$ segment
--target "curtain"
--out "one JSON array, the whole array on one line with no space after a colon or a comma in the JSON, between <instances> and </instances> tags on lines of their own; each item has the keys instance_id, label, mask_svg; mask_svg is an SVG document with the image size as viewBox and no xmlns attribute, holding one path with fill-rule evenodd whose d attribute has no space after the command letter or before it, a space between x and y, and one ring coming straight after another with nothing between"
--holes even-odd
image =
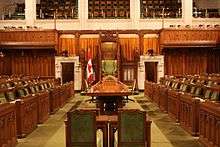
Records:
<instances>
[{"instance_id":1,"label":"curtain","mask_svg":"<svg viewBox=\"0 0 220 147\"><path fill-rule=\"evenodd\" d=\"M147 54L147 53L149 49L153 49L154 54L160 54L159 46L159 42L158 38L154 37L156 38L144 38L143 43L143 51L144 49L143 54Z\"/></svg>"},{"instance_id":2,"label":"curtain","mask_svg":"<svg viewBox=\"0 0 220 147\"><path fill-rule=\"evenodd\" d=\"M134 53L135 55L135 50L139 50L138 51L140 54L139 45L139 39L138 37L136 38L119 38L120 45L122 50L122 55L123 59L125 59L127 61L134 61L135 56Z\"/></svg>"},{"instance_id":3,"label":"curtain","mask_svg":"<svg viewBox=\"0 0 220 147\"><path fill-rule=\"evenodd\" d=\"M80 46L80 53L83 49L85 52L85 60L88 60L89 56L89 54L91 58L95 58L96 54L97 55L99 44L99 38L80 38L80 44L79 42Z\"/></svg>"},{"instance_id":4,"label":"curtain","mask_svg":"<svg viewBox=\"0 0 220 147\"><path fill-rule=\"evenodd\" d=\"M63 51L68 51L68 55L71 56L76 56L76 39L74 35L61 35L59 39L59 43L58 54L62 54Z\"/></svg>"}]
</instances>

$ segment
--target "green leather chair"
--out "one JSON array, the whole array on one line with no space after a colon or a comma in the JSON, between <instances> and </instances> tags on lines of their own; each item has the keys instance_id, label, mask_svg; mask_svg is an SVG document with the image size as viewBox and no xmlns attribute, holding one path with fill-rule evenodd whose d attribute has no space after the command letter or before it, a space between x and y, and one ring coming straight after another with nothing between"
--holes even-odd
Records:
<instances>
[{"instance_id":1,"label":"green leather chair","mask_svg":"<svg viewBox=\"0 0 220 147\"><path fill-rule=\"evenodd\" d=\"M212 93L211 89L207 89L204 96L204 99L210 99L210 98L212 94Z\"/></svg>"},{"instance_id":2,"label":"green leather chair","mask_svg":"<svg viewBox=\"0 0 220 147\"><path fill-rule=\"evenodd\" d=\"M30 94L29 90L27 89L29 88L24 88L25 96Z\"/></svg>"},{"instance_id":3,"label":"green leather chair","mask_svg":"<svg viewBox=\"0 0 220 147\"><path fill-rule=\"evenodd\" d=\"M36 93L40 91L40 89L38 85L35 85L35 89Z\"/></svg>"},{"instance_id":4,"label":"green leather chair","mask_svg":"<svg viewBox=\"0 0 220 147\"><path fill-rule=\"evenodd\" d=\"M6 97L7 101L12 101L16 99L15 92L13 90L11 91L6 92Z\"/></svg>"},{"instance_id":5,"label":"green leather chair","mask_svg":"<svg viewBox=\"0 0 220 147\"><path fill-rule=\"evenodd\" d=\"M30 90L32 94L35 94L36 92L35 88L32 86L28 88L30 89L28 90Z\"/></svg>"},{"instance_id":6,"label":"green leather chair","mask_svg":"<svg viewBox=\"0 0 220 147\"><path fill-rule=\"evenodd\" d=\"M7 102L4 92L0 92L0 103L3 103Z\"/></svg>"},{"instance_id":7,"label":"green leather chair","mask_svg":"<svg viewBox=\"0 0 220 147\"><path fill-rule=\"evenodd\" d=\"M116 74L117 68L117 60L102 60L102 75L104 76L111 75L115 76L117 73Z\"/></svg>"},{"instance_id":8,"label":"green leather chair","mask_svg":"<svg viewBox=\"0 0 220 147\"><path fill-rule=\"evenodd\" d=\"M146 136L146 112L138 110L121 110L119 113L119 119L118 138L118 147L147 147Z\"/></svg>"},{"instance_id":9,"label":"green leather chair","mask_svg":"<svg viewBox=\"0 0 220 147\"><path fill-rule=\"evenodd\" d=\"M70 124L70 141L71 147L96 147L96 112L92 111L80 110L74 110L76 111L71 111L67 113L68 120Z\"/></svg>"},{"instance_id":10,"label":"green leather chair","mask_svg":"<svg viewBox=\"0 0 220 147\"><path fill-rule=\"evenodd\" d=\"M18 97L25 97L25 93L24 89L18 89L17 91Z\"/></svg>"},{"instance_id":11,"label":"green leather chair","mask_svg":"<svg viewBox=\"0 0 220 147\"><path fill-rule=\"evenodd\" d=\"M218 91L213 91L212 95L211 96L211 100L214 101L220 101L220 92Z\"/></svg>"}]
</instances>

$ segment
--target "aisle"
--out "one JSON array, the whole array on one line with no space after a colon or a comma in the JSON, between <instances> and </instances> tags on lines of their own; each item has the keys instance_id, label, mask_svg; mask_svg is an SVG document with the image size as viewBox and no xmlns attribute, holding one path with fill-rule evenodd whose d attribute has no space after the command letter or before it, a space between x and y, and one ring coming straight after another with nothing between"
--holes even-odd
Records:
<instances>
[{"instance_id":1,"label":"aisle","mask_svg":"<svg viewBox=\"0 0 220 147\"><path fill-rule=\"evenodd\" d=\"M152 120L153 120L151 129L152 139L151 137L152 143L151 142L152 147L200 147L197 141L192 137L186 133L177 125L176 125L166 117L165 118L166 114L159 113L157 108L151 103L145 99L142 94L135 97L139 103L142 107L144 109L148 112ZM65 128L64 121L66 117L66 113L73 105L76 109L85 99L86 101L87 97L76 94L76 96L54 115L51 115L47 122L43 124L38 126L38 128L24 139L19 139L17 147L65 147ZM138 103L134 103L134 107L136 107Z\"/></svg>"},{"instance_id":2,"label":"aisle","mask_svg":"<svg viewBox=\"0 0 220 147\"><path fill-rule=\"evenodd\" d=\"M142 94L135 96L134 97L140 105L147 113L152 121L155 122L152 124L156 125L156 128L153 128L152 126L152 147L167 147L169 146L164 146L159 138L161 137L159 135L158 137L157 131L154 129L159 129L163 134L163 136L165 135L167 140L175 147L202 147L202 146L198 141L198 137L193 137L185 131L180 127L180 124L176 123L169 117L167 113L165 113L161 112L157 106L149 101L146 97L145 98L143 92Z\"/></svg>"}]
</instances>

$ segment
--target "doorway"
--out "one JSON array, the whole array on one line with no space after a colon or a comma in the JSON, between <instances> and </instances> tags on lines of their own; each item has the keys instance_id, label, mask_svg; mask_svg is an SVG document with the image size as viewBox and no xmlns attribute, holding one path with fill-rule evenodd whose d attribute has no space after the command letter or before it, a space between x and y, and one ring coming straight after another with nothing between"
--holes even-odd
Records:
<instances>
[{"instance_id":1,"label":"doorway","mask_svg":"<svg viewBox=\"0 0 220 147\"><path fill-rule=\"evenodd\" d=\"M147 80L153 82L157 82L157 68L158 62L145 62L145 80Z\"/></svg>"},{"instance_id":2,"label":"doorway","mask_svg":"<svg viewBox=\"0 0 220 147\"><path fill-rule=\"evenodd\" d=\"M63 62L61 63L62 67L62 82L63 84L67 82L74 81L74 63L72 62Z\"/></svg>"}]
</instances>

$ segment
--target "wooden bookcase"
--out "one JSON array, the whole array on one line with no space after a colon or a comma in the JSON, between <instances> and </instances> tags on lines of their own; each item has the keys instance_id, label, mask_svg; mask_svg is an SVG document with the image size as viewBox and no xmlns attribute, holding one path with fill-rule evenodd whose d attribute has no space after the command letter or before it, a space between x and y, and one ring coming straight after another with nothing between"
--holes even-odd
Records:
<instances>
[{"instance_id":1,"label":"wooden bookcase","mask_svg":"<svg viewBox=\"0 0 220 147\"><path fill-rule=\"evenodd\" d=\"M141 12L140 14L142 19L147 18L163 18L161 17L168 18L177 18L182 17L182 7L181 0L140 0L140 8Z\"/></svg>"},{"instance_id":2,"label":"wooden bookcase","mask_svg":"<svg viewBox=\"0 0 220 147\"><path fill-rule=\"evenodd\" d=\"M121 19L129 19L130 17L130 0L88 0L88 13L89 11L88 18L91 19L112 19L116 18Z\"/></svg>"}]
</instances>

